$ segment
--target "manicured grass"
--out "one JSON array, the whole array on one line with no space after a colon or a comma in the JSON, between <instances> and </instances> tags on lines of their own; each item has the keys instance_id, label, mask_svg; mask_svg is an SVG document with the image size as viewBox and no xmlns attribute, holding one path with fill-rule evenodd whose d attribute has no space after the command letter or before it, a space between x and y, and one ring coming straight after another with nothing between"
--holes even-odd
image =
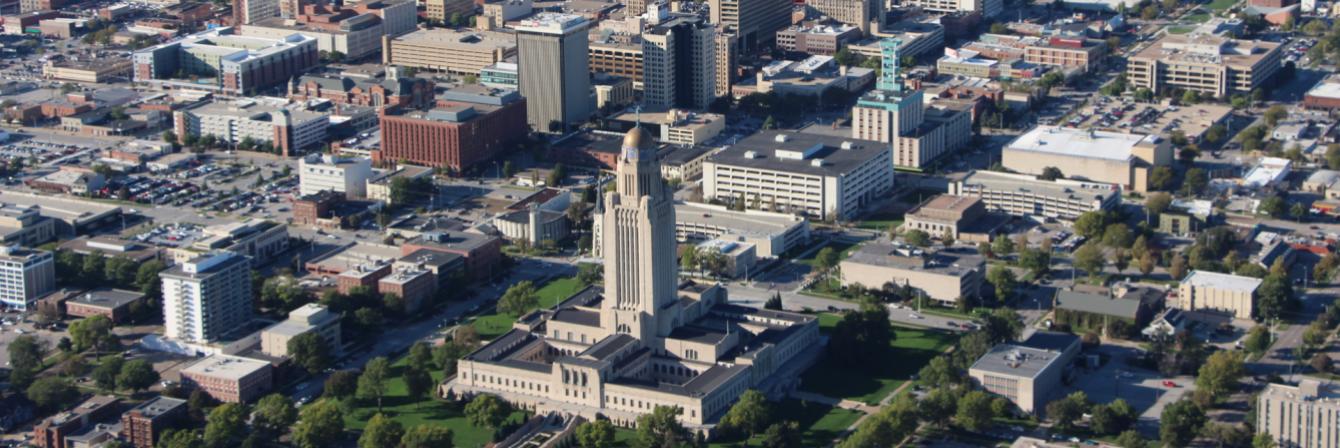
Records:
<instances>
[{"instance_id":1,"label":"manicured grass","mask_svg":"<svg viewBox=\"0 0 1340 448\"><path fill-rule=\"evenodd\" d=\"M839 260L845 260L857 247L856 243L839 240L834 240L827 243L824 247L829 247L839 252ZM798 258L793 261L811 266L815 266L818 253L824 249L821 248L809 254L804 258Z\"/></svg>"},{"instance_id":2,"label":"manicured grass","mask_svg":"<svg viewBox=\"0 0 1340 448\"><path fill-rule=\"evenodd\" d=\"M1195 29L1195 27L1189 26L1171 26L1167 28L1167 32L1171 34L1185 34L1189 33Z\"/></svg>"},{"instance_id":3,"label":"manicured grass","mask_svg":"<svg viewBox=\"0 0 1340 448\"><path fill-rule=\"evenodd\" d=\"M541 308L550 308L587 286L574 277L552 280L536 291ZM508 332L512 328L512 324L519 316L502 313L495 313L478 316L472 323L482 339L492 339Z\"/></svg>"},{"instance_id":4,"label":"manicured grass","mask_svg":"<svg viewBox=\"0 0 1340 448\"><path fill-rule=\"evenodd\" d=\"M551 281L537 291L539 298L541 308L550 308L557 305L561 301L584 289L587 286L575 277L566 278L556 279Z\"/></svg>"},{"instance_id":5,"label":"manicured grass","mask_svg":"<svg viewBox=\"0 0 1340 448\"><path fill-rule=\"evenodd\" d=\"M854 369L827 358L821 359L802 376L802 389L835 398L853 400L875 405L915 374L935 356L940 356L943 350L956 342L957 335L933 330L894 326L896 337L890 344L894 349L892 356L871 360L871 369ZM829 332L839 318L832 314L819 314L821 329Z\"/></svg>"},{"instance_id":6,"label":"manicured grass","mask_svg":"<svg viewBox=\"0 0 1340 448\"><path fill-rule=\"evenodd\" d=\"M802 433L802 446L813 447L827 446L860 417L860 412L814 403L791 399L772 405L773 421L796 421ZM763 447L762 436L758 435L747 440L719 441L711 443L709 447L719 448L734 447Z\"/></svg>"},{"instance_id":7,"label":"manicured grass","mask_svg":"<svg viewBox=\"0 0 1340 448\"><path fill-rule=\"evenodd\" d=\"M1226 10L1237 4L1239 0L1214 0L1206 6L1217 12Z\"/></svg>"},{"instance_id":8,"label":"manicured grass","mask_svg":"<svg viewBox=\"0 0 1340 448\"><path fill-rule=\"evenodd\" d=\"M899 214L877 214L868 219L862 220L857 223L856 227L869 230L884 231L900 226L903 222L903 215Z\"/></svg>"},{"instance_id":9,"label":"manicured grass","mask_svg":"<svg viewBox=\"0 0 1340 448\"><path fill-rule=\"evenodd\" d=\"M473 426L469 423L461 411L462 405L451 403L433 398L412 398L408 396L407 389L402 377L407 366L407 357L401 357L392 366L387 396L383 397L383 414L401 423L406 429L425 424L446 427L452 430L454 444L458 447L480 447L490 442L492 438L492 430ZM345 416L345 427L352 430L362 430L368 421L377 411L376 401L372 400L360 400L357 407ZM515 411L508 419L512 422L521 422L528 416L525 412ZM444 379L441 370L432 369L431 374L436 384Z\"/></svg>"},{"instance_id":10,"label":"manicured grass","mask_svg":"<svg viewBox=\"0 0 1340 448\"><path fill-rule=\"evenodd\" d=\"M513 324L518 316L498 313L480 316L472 322L481 339L491 340L511 330Z\"/></svg>"},{"instance_id":11,"label":"manicured grass","mask_svg":"<svg viewBox=\"0 0 1340 448\"><path fill-rule=\"evenodd\" d=\"M1197 10L1196 12L1184 16L1184 20L1191 23L1204 23L1210 20L1211 17L1210 14L1201 10Z\"/></svg>"}]
</instances>

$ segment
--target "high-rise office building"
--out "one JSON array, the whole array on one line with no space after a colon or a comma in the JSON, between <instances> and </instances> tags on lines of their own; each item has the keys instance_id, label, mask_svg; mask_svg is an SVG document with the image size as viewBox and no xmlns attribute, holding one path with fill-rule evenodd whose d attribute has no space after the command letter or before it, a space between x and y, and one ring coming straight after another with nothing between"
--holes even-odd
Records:
<instances>
[{"instance_id":1,"label":"high-rise office building","mask_svg":"<svg viewBox=\"0 0 1340 448\"><path fill-rule=\"evenodd\" d=\"M528 122L536 132L563 133L570 127L585 121L592 111L590 75L588 69L588 21L582 16L568 14L546 13L521 22L517 27L519 82L520 91L526 100Z\"/></svg>"},{"instance_id":2,"label":"high-rise office building","mask_svg":"<svg viewBox=\"0 0 1340 448\"><path fill-rule=\"evenodd\" d=\"M715 97L729 95L736 75L735 70L738 57L738 36L733 29L725 29L719 28L715 36L716 43L715 47L716 59L715 73L716 71Z\"/></svg>"},{"instance_id":3,"label":"high-rise office building","mask_svg":"<svg viewBox=\"0 0 1340 448\"><path fill-rule=\"evenodd\" d=\"M707 23L698 15L677 15L654 26L642 35L643 48L644 104L654 107L672 107L705 108L716 98L716 65L717 59L715 27Z\"/></svg>"},{"instance_id":4,"label":"high-rise office building","mask_svg":"<svg viewBox=\"0 0 1340 448\"><path fill-rule=\"evenodd\" d=\"M281 2L277 0L234 0L232 6L234 25L242 25L251 24L261 20L273 17L279 17L281 14Z\"/></svg>"},{"instance_id":5,"label":"high-rise office building","mask_svg":"<svg viewBox=\"0 0 1340 448\"><path fill-rule=\"evenodd\" d=\"M860 29L863 34L870 35L877 25L871 23L882 17L884 1L880 0L808 0L805 4L818 12L834 20L854 26Z\"/></svg>"},{"instance_id":6,"label":"high-rise office building","mask_svg":"<svg viewBox=\"0 0 1340 448\"><path fill-rule=\"evenodd\" d=\"M753 50L765 43L775 40L775 32L790 26L793 3L788 0L709 0L709 5L712 23L722 27L735 29L740 47L745 50Z\"/></svg>"},{"instance_id":7,"label":"high-rise office building","mask_svg":"<svg viewBox=\"0 0 1340 448\"><path fill-rule=\"evenodd\" d=\"M221 251L200 256L161 273L165 329L164 334L167 338L187 342L201 343L216 340L230 331L239 328L252 316L252 298L250 272L250 261L244 256L229 252Z\"/></svg>"},{"instance_id":8,"label":"high-rise office building","mask_svg":"<svg viewBox=\"0 0 1340 448\"><path fill-rule=\"evenodd\" d=\"M876 88L864 95L852 109L853 120L852 133L853 138L885 142L891 144L894 165L900 169L920 170L941 157L967 144L972 133L971 109L957 104L935 104L928 108L923 101L923 91L904 86L899 71L901 40L893 38L887 38L880 42L881 69Z\"/></svg>"},{"instance_id":9,"label":"high-rise office building","mask_svg":"<svg viewBox=\"0 0 1340 448\"><path fill-rule=\"evenodd\" d=\"M1296 386L1281 384L1270 384L1259 394L1255 413L1257 421L1247 423L1256 425L1257 434L1265 435L1279 447L1340 448L1340 391L1334 386L1312 378L1302 379Z\"/></svg>"},{"instance_id":10,"label":"high-rise office building","mask_svg":"<svg viewBox=\"0 0 1340 448\"><path fill-rule=\"evenodd\" d=\"M50 252L13 246L0 247L0 305L13 310L28 310L33 302L38 298L56 287L54 258Z\"/></svg>"}]
</instances>

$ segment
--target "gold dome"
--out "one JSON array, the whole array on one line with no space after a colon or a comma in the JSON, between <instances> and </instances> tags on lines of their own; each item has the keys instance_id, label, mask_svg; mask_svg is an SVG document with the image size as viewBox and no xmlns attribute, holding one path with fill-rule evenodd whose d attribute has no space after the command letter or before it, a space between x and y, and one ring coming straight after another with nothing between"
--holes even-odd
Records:
<instances>
[{"instance_id":1,"label":"gold dome","mask_svg":"<svg viewBox=\"0 0 1340 448\"><path fill-rule=\"evenodd\" d=\"M624 148L644 149L650 147L653 141L653 139L647 131L639 125L628 131L625 135L622 146Z\"/></svg>"}]
</instances>

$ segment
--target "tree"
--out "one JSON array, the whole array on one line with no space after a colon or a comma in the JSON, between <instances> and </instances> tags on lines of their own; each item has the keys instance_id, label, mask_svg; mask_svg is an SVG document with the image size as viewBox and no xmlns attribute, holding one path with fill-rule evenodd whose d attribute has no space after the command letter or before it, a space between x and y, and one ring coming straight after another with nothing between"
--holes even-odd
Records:
<instances>
[{"instance_id":1,"label":"tree","mask_svg":"<svg viewBox=\"0 0 1340 448\"><path fill-rule=\"evenodd\" d=\"M487 394L480 394L465 406L464 413L471 424L477 426L493 429L498 427L506 418L510 411L506 403L499 399L495 396Z\"/></svg>"},{"instance_id":2,"label":"tree","mask_svg":"<svg viewBox=\"0 0 1340 448\"><path fill-rule=\"evenodd\" d=\"M824 248L820 249L815 258L816 265L825 276L838 266L840 262L840 257L836 250L831 247L825 246Z\"/></svg>"},{"instance_id":3,"label":"tree","mask_svg":"<svg viewBox=\"0 0 1340 448\"><path fill-rule=\"evenodd\" d=\"M37 372L41 371L44 349L35 337L28 335L20 335L12 340L8 348L10 374L8 379L12 387L17 390L27 387L32 384Z\"/></svg>"},{"instance_id":4,"label":"tree","mask_svg":"<svg viewBox=\"0 0 1340 448\"><path fill-rule=\"evenodd\" d=\"M258 401L252 414L252 425L267 441L274 442L296 422L298 417L298 412L292 400L282 394L272 393Z\"/></svg>"},{"instance_id":5,"label":"tree","mask_svg":"<svg viewBox=\"0 0 1340 448\"><path fill-rule=\"evenodd\" d=\"M1192 105L1199 102L1199 96L1197 92L1193 90L1185 90L1181 98L1181 103L1185 105Z\"/></svg>"},{"instance_id":6,"label":"tree","mask_svg":"<svg viewBox=\"0 0 1340 448\"><path fill-rule=\"evenodd\" d=\"M247 434L246 428L247 412L245 405L236 403L224 403L211 411L208 415L203 437L205 448L227 448L236 446Z\"/></svg>"},{"instance_id":7,"label":"tree","mask_svg":"<svg viewBox=\"0 0 1340 448\"><path fill-rule=\"evenodd\" d=\"M1185 278L1187 273L1186 258L1178 254L1174 254L1168 272L1173 279L1178 280Z\"/></svg>"},{"instance_id":8,"label":"tree","mask_svg":"<svg viewBox=\"0 0 1340 448\"><path fill-rule=\"evenodd\" d=\"M993 239L991 246L991 252L994 256L1001 257L1005 257L1013 253L1015 249L1014 242L1005 235L1000 235Z\"/></svg>"},{"instance_id":9,"label":"tree","mask_svg":"<svg viewBox=\"0 0 1340 448\"><path fill-rule=\"evenodd\" d=\"M434 384L431 376L427 370L410 367L406 371L403 377L407 390L408 396L413 399L420 400L431 398L430 391L431 393Z\"/></svg>"},{"instance_id":10,"label":"tree","mask_svg":"<svg viewBox=\"0 0 1340 448\"><path fill-rule=\"evenodd\" d=\"M1267 109L1264 114L1264 119L1267 126L1272 128L1278 125L1280 120L1289 116L1287 111L1282 105L1274 105Z\"/></svg>"},{"instance_id":11,"label":"tree","mask_svg":"<svg viewBox=\"0 0 1340 448\"><path fill-rule=\"evenodd\" d=\"M106 351L115 350L119 344L117 339L112 333L113 324L108 317L100 315L96 315L70 323L69 332L76 350L81 351L91 349L98 351Z\"/></svg>"},{"instance_id":12,"label":"tree","mask_svg":"<svg viewBox=\"0 0 1340 448\"><path fill-rule=\"evenodd\" d=\"M1255 325L1249 332L1244 344L1244 348L1251 353L1260 354L1268 350L1271 343L1271 338L1270 331L1265 325Z\"/></svg>"},{"instance_id":13,"label":"tree","mask_svg":"<svg viewBox=\"0 0 1340 448\"><path fill-rule=\"evenodd\" d=\"M967 393L960 399L955 419L961 427L970 431L979 432L989 427L994 416L991 406L992 399L988 394L982 391L974 390Z\"/></svg>"},{"instance_id":14,"label":"tree","mask_svg":"<svg viewBox=\"0 0 1340 448\"><path fill-rule=\"evenodd\" d=\"M766 428L770 420L769 407L765 397L756 390L751 389L746 391L722 418L721 424L730 431L742 431L751 437Z\"/></svg>"},{"instance_id":15,"label":"tree","mask_svg":"<svg viewBox=\"0 0 1340 448\"><path fill-rule=\"evenodd\" d=\"M1208 184L1207 175L1202 168L1190 168L1184 174L1182 183L1183 189L1183 193L1187 196L1196 196L1206 188Z\"/></svg>"},{"instance_id":16,"label":"tree","mask_svg":"<svg viewBox=\"0 0 1340 448\"><path fill-rule=\"evenodd\" d=\"M1147 448L1148 444L1142 436L1136 430L1128 430L1121 433L1116 440L1117 445L1123 448Z\"/></svg>"},{"instance_id":17,"label":"tree","mask_svg":"<svg viewBox=\"0 0 1340 448\"><path fill-rule=\"evenodd\" d=\"M426 372L431 369L431 365L434 361L432 351L428 344L424 342L418 342L411 346L408 356L408 365L411 369L420 370Z\"/></svg>"},{"instance_id":18,"label":"tree","mask_svg":"<svg viewBox=\"0 0 1340 448\"><path fill-rule=\"evenodd\" d=\"M866 369L874 367L867 361L886 354L895 335L889 323L887 307L875 305L864 305L861 310L847 313L835 326L830 337L829 352L833 359L848 366Z\"/></svg>"},{"instance_id":19,"label":"tree","mask_svg":"<svg viewBox=\"0 0 1340 448\"><path fill-rule=\"evenodd\" d=\"M1270 434L1266 433L1259 433L1253 437L1251 444L1252 448L1276 448L1277 445Z\"/></svg>"},{"instance_id":20,"label":"tree","mask_svg":"<svg viewBox=\"0 0 1340 448\"><path fill-rule=\"evenodd\" d=\"M1205 423L1206 417L1201 408L1189 399L1183 399L1166 406L1161 414L1160 425L1160 439L1166 447L1185 447L1193 440L1201 427Z\"/></svg>"},{"instance_id":21,"label":"tree","mask_svg":"<svg viewBox=\"0 0 1340 448\"><path fill-rule=\"evenodd\" d=\"M400 441L400 448L454 448L453 432L448 428L427 424L414 426L405 432Z\"/></svg>"},{"instance_id":22,"label":"tree","mask_svg":"<svg viewBox=\"0 0 1340 448\"><path fill-rule=\"evenodd\" d=\"M930 244L930 235L921 230L913 229L914 230L909 230L903 233L903 239L908 243L920 247L928 247Z\"/></svg>"},{"instance_id":23,"label":"tree","mask_svg":"<svg viewBox=\"0 0 1340 448\"><path fill-rule=\"evenodd\" d=\"M117 386L116 381L124 363L124 358L117 356L111 356L103 359L93 372L92 377L95 383L102 391L109 392L115 390Z\"/></svg>"},{"instance_id":24,"label":"tree","mask_svg":"<svg viewBox=\"0 0 1340 448\"><path fill-rule=\"evenodd\" d=\"M1034 278L1040 278L1050 270L1051 252L1050 248L1045 248L1041 249L1026 249L1021 252L1019 258L1019 266L1029 270ZM1050 243L1050 240L1044 240L1044 244Z\"/></svg>"},{"instance_id":25,"label":"tree","mask_svg":"<svg viewBox=\"0 0 1340 448\"><path fill-rule=\"evenodd\" d=\"M365 367L363 373L359 376L357 384L357 395L363 399L376 399L379 413L381 412L382 398L387 394L389 378L389 361L384 357L377 357L370 360Z\"/></svg>"},{"instance_id":26,"label":"tree","mask_svg":"<svg viewBox=\"0 0 1340 448\"><path fill-rule=\"evenodd\" d=\"M1155 262L1152 253L1145 253L1138 261L1138 268L1142 275L1147 276L1155 269Z\"/></svg>"},{"instance_id":27,"label":"tree","mask_svg":"<svg viewBox=\"0 0 1340 448\"><path fill-rule=\"evenodd\" d=\"M322 399L302 408L299 414L299 419L293 430L293 443L300 448L322 448L335 445L343 438L344 424L343 413L339 404L333 400Z\"/></svg>"},{"instance_id":28,"label":"tree","mask_svg":"<svg viewBox=\"0 0 1340 448\"><path fill-rule=\"evenodd\" d=\"M1295 221L1300 222L1306 216L1308 212L1308 208L1304 204L1296 202L1290 207L1289 215L1295 219Z\"/></svg>"},{"instance_id":29,"label":"tree","mask_svg":"<svg viewBox=\"0 0 1340 448\"><path fill-rule=\"evenodd\" d=\"M1318 373L1329 373L1332 369L1332 360L1326 353L1318 352L1313 356L1309 362L1309 365L1313 367Z\"/></svg>"},{"instance_id":30,"label":"tree","mask_svg":"<svg viewBox=\"0 0 1340 448\"><path fill-rule=\"evenodd\" d=\"M1125 248L1130 246L1133 242L1133 237L1128 227L1123 223L1116 223L1107 226L1103 234L1103 243L1108 246L1114 248Z\"/></svg>"},{"instance_id":31,"label":"tree","mask_svg":"<svg viewBox=\"0 0 1340 448\"><path fill-rule=\"evenodd\" d=\"M316 332L306 332L290 339L287 344L287 350L295 363L311 374L315 374L329 368L332 362L331 350L324 337Z\"/></svg>"},{"instance_id":32,"label":"tree","mask_svg":"<svg viewBox=\"0 0 1340 448\"><path fill-rule=\"evenodd\" d=\"M1163 191L1171 190L1175 185L1176 179L1172 168L1165 166L1159 166L1154 168L1150 176L1149 187L1154 190Z\"/></svg>"},{"instance_id":33,"label":"tree","mask_svg":"<svg viewBox=\"0 0 1340 448\"><path fill-rule=\"evenodd\" d=\"M931 359L926 365L922 367L918 373L918 377L922 383L930 387L946 387L958 383L962 378L959 373L950 363L947 357L938 356Z\"/></svg>"},{"instance_id":34,"label":"tree","mask_svg":"<svg viewBox=\"0 0 1340 448\"><path fill-rule=\"evenodd\" d=\"M1092 211L1081 214L1075 221L1074 228L1076 233L1086 238L1091 239L1099 238L1102 236L1107 224L1107 218L1104 212L1098 211Z\"/></svg>"},{"instance_id":35,"label":"tree","mask_svg":"<svg viewBox=\"0 0 1340 448\"><path fill-rule=\"evenodd\" d=\"M1172 196L1166 193L1151 193L1146 199L1144 204L1150 215L1155 216L1162 214L1169 208L1172 202Z\"/></svg>"},{"instance_id":36,"label":"tree","mask_svg":"<svg viewBox=\"0 0 1340 448\"><path fill-rule=\"evenodd\" d=\"M356 394L359 374L351 370L339 370L331 374L326 380L324 384L324 395L336 399L340 399L352 396Z\"/></svg>"},{"instance_id":37,"label":"tree","mask_svg":"<svg viewBox=\"0 0 1340 448\"><path fill-rule=\"evenodd\" d=\"M920 415L925 422L936 427L944 427L955 414L957 410L957 404L959 400L959 389L950 387L939 387L931 390L920 403Z\"/></svg>"},{"instance_id":38,"label":"tree","mask_svg":"<svg viewBox=\"0 0 1340 448\"><path fill-rule=\"evenodd\" d=\"M1055 422L1056 427L1064 431L1068 431L1072 429L1075 423L1083 414L1087 412L1090 406L1088 402L1087 395L1080 390L1069 395L1064 398L1053 401L1046 406L1046 413L1049 419Z\"/></svg>"},{"instance_id":39,"label":"tree","mask_svg":"<svg viewBox=\"0 0 1340 448\"><path fill-rule=\"evenodd\" d=\"M1270 196L1260 201L1257 209L1258 213L1265 214L1275 218L1281 217L1285 214L1287 205L1286 201L1282 198L1278 196Z\"/></svg>"},{"instance_id":40,"label":"tree","mask_svg":"<svg viewBox=\"0 0 1340 448\"><path fill-rule=\"evenodd\" d=\"M37 379L28 386L25 392L26 397L30 400L40 409L45 412L53 412L67 407L74 404L79 399L79 392L64 378L52 376Z\"/></svg>"},{"instance_id":41,"label":"tree","mask_svg":"<svg viewBox=\"0 0 1340 448\"><path fill-rule=\"evenodd\" d=\"M997 299L1003 301L1008 300L1017 286L1017 281L1012 270L1005 266L1001 265L994 265L988 272L987 277L987 281L993 285L995 293Z\"/></svg>"},{"instance_id":42,"label":"tree","mask_svg":"<svg viewBox=\"0 0 1340 448\"><path fill-rule=\"evenodd\" d=\"M682 411L679 407L656 406L651 413L638 417L636 424L636 435L631 445L636 448L665 448L681 446L690 442L690 433L680 424L676 418Z\"/></svg>"},{"instance_id":43,"label":"tree","mask_svg":"<svg viewBox=\"0 0 1340 448\"><path fill-rule=\"evenodd\" d=\"M1137 416L1132 407L1124 400L1119 398L1112 403L1095 405L1091 411L1090 426L1096 434L1114 435L1125 431L1134 421Z\"/></svg>"},{"instance_id":44,"label":"tree","mask_svg":"<svg viewBox=\"0 0 1340 448\"><path fill-rule=\"evenodd\" d=\"M359 448L380 448L397 447L404 435L404 430L402 426L399 422L386 417L382 414L378 413L371 418L365 428L358 442Z\"/></svg>"},{"instance_id":45,"label":"tree","mask_svg":"<svg viewBox=\"0 0 1340 448\"><path fill-rule=\"evenodd\" d=\"M552 187L556 187L562 184L563 180L567 177L566 169L562 163L557 163L551 170L547 178L546 185Z\"/></svg>"},{"instance_id":46,"label":"tree","mask_svg":"<svg viewBox=\"0 0 1340 448\"><path fill-rule=\"evenodd\" d=\"M218 401L204 391L197 388L191 392L187 401L188 409L188 413L193 422L203 423L206 419L208 410L213 407L218 405Z\"/></svg>"},{"instance_id":47,"label":"tree","mask_svg":"<svg viewBox=\"0 0 1340 448\"><path fill-rule=\"evenodd\" d=\"M1075 266L1085 271L1092 278L1096 278L1097 275L1101 274L1105 261L1102 251L1095 243L1091 242L1085 244L1073 253L1074 260L1073 262Z\"/></svg>"},{"instance_id":48,"label":"tree","mask_svg":"<svg viewBox=\"0 0 1340 448\"><path fill-rule=\"evenodd\" d=\"M1052 166L1046 166L1042 171L1037 177L1040 180L1048 181L1052 181L1064 178L1064 175L1059 168Z\"/></svg>"},{"instance_id":49,"label":"tree","mask_svg":"<svg viewBox=\"0 0 1340 448\"><path fill-rule=\"evenodd\" d=\"M803 438L797 422L793 421L786 421L772 424L764 431L763 440L763 446L771 448L801 448L803 445Z\"/></svg>"},{"instance_id":50,"label":"tree","mask_svg":"<svg viewBox=\"0 0 1340 448\"><path fill-rule=\"evenodd\" d=\"M116 382L119 387L137 392L147 389L160 380L159 372L155 371L150 363L142 359L135 359L125 362L117 376Z\"/></svg>"},{"instance_id":51,"label":"tree","mask_svg":"<svg viewBox=\"0 0 1340 448\"><path fill-rule=\"evenodd\" d=\"M575 429L578 445L582 448L610 448L614 445L615 433L615 427L607 420L596 420L584 422Z\"/></svg>"},{"instance_id":52,"label":"tree","mask_svg":"<svg viewBox=\"0 0 1340 448\"><path fill-rule=\"evenodd\" d=\"M539 299L536 293L536 289L532 282L528 281L522 281L508 288L508 289L499 300L497 307L499 312L520 316L538 307L539 305Z\"/></svg>"},{"instance_id":53,"label":"tree","mask_svg":"<svg viewBox=\"0 0 1340 448\"><path fill-rule=\"evenodd\" d=\"M203 448L203 443L198 430L179 429L167 429L154 446L158 448Z\"/></svg>"},{"instance_id":54,"label":"tree","mask_svg":"<svg viewBox=\"0 0 1340 448\"><path fill-rule=\"evenodd\" d=\"M780 292L777 292L765 302L765 309L774 310L783 310L783 302L781 297Z\"/></svg>"},{"instance_id":55,"label":"tree","mask_svg":"<svg viewBox=\"0 0 1340 448\"><path fill-rule=\"evenodd\" d=\"M1199 370L1196 383L1198 390L1203 390L1211 396L1217 399L1228 392L1245 372L1244 361L1241 353L1233 351L1216 351L1209 356Z\"/></svg>"}]
</instances>

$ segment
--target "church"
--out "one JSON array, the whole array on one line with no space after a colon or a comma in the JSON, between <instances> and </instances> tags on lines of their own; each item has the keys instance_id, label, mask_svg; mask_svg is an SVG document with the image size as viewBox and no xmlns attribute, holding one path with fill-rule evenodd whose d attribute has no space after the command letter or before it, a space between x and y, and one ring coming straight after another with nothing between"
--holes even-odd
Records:
<instances>
[{"instance_id":1,"label":"church","mask_svg":"<svg viewBox=\"0 0 1340 448\"><path fill-rule=\"evenodd\" d=\"M812 316L729 304L723 286L679 280L672 192L663 180L651 136L639 125L625 135L616 169L615 190L605 193L594 228L604 261L604 285L581 291L551 309L534 311L518 319L512 330L459 360L457 375L443 383L441 392L464 396L482 393L494 394L518 407L541 413L556 412L589 418L604 417L621 426L634 426L636 418L660 406L678 407L680 422L690 429L709 429L748 388L774 392L794 385L798 374L819 354L820 340L817 320Z\"/></svg>"}]
</instances>

